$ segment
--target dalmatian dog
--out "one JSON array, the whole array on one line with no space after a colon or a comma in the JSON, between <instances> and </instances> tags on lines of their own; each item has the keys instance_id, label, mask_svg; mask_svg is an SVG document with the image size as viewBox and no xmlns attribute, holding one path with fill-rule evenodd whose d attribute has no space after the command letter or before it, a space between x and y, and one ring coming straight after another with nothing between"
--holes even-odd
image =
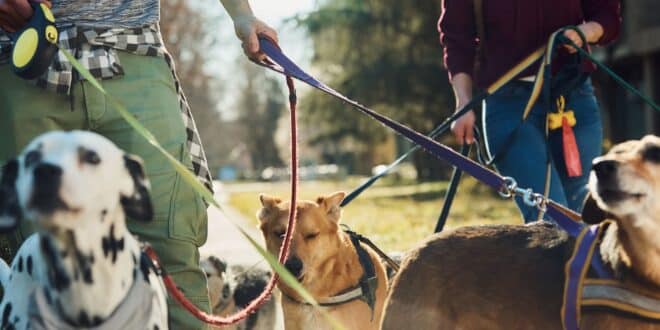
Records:
<instances>
[{"instance_id":1,"label":"dalmatian dog","mask_svg":"<svg viewBox=\"0 0 660 330\"><path fill-rule=\"evenodd\" d=\"M0 307L0 329L164 329L168 328L167 317L166 290L150 260L141 251L141 244L127 229L125 216L142 221L149 221L154 217L148 189L148 183L140 160L125 153L108 140L94 133L79 131L46 133L33 140L16 159L8 161L3 168L0 183L0 230L7 231L14 229L20 221L30 221L36 230L21 246L10 267L4 262L0 262L0 279L4 293Z\"/></svg>"}]
</instances>

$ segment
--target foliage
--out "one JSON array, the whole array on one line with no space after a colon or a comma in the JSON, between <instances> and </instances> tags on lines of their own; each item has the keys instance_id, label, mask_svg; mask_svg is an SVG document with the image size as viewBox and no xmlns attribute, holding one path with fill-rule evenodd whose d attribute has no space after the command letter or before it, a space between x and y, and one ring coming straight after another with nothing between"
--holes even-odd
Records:
<instances>
[{"instance_id":1,"label":"foliage","mask_svg":"<svg viewBox=\"0 0 660 330\"><path fill-rule=\"evenodd\" d=\"M213 174L221 165L234 164L244 170L260 170L267 166L281 166L282 162L274 143L274 135L277 129L277 123L284 105L282 93L278 84L270 78L266 78L265 71L250 63L240 54L241 77L216 77L217 73L210 70L218 56L217 51L223 51L219 45L231 42L238 43L232 32L231 40L220 40L224 34L218 32L222 23L226 23L227 17L221 13L221 5L216 1L193 2L182 0L162 0L161 5L161 29L167 48L174 57L179 78L191 106ZM218 105L223 97L228 97L227 93L238 93L238 99L235 105L238 119L234 121L226 121L221 118ZM239 89L225 90L225 80L231 87L244 83Z\"/></svg>"},{"instance_id":2,"label":"foliage","mask_svg":"<svg viewBox=\"0 0 660 330\"><path fill-rule=\"evenodd\" d=\"M452 100L446 73L442 66L442 53L435 26L440 13L440 1L358 0L335 0L322 2L317 10L306 16L295 18L299 25L306 29L313 41L314 52L313 63L323 79L336 89L357 100L422 132L428 132L452 112ZM372 120L354 111L349 111L345 105L320 93L310 93L302 101L303 120L317 128L311 142L323 148L332 150L332 146L337 144L354 152L367 154L390 133ZM443 172L435 170L442 164L420 153L415 158L416 167L426 179ZM359 160L371 165L368 158L358 156ZM361 166L363 172L371 166Z\"/></svg>"},{"instance_id":3,"label":"foliage","mask_svg":"<svg viewBox=\"0 0 660 330\"><path fill-rule=\"evenodd\" d=\"M274 138L280 116L284 107L283 93L278 81L271 77L267 77L264 69L248 62L243 62L247 80L241 90L237 105L240 111L237 122L243 129L240 137L247 150L253 169L259 171L269 166L279 167L283 165Z\"/></svg>"}]
</instances>

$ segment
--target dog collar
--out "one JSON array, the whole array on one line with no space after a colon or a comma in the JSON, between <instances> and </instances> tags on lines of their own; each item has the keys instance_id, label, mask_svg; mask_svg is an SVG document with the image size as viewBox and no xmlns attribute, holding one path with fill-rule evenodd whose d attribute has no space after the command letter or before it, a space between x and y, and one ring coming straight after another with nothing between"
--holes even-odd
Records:
<instances>
[{"instance_id":1,"label":"dog collar","mask_svg":"<svg viewBox=\"0 0 660 330\"><path fill-rule=\"evenodd\" d=\"M368 304L371 311L371 317L373 321L376 298L376 292L378 285L378 281L373 262L367 251L360 245L360 235L350 230L345 230L357 252L359 261L363 269L363 274L357 285L344 291L337 295L330 297L318 299L319 306L329 307L343 304L351 302L355 300L361 300ZM284 293L282 294L294 303L311 305L305 302L301 302Z\"/></svg>"},{"instance_id":2,"label":"dog collar","mask_svg":"<svg viewBox=\"0 0 660 330\"><path fill-rule=\"evenodd\" d=\"M660 294L652 292L646 292L630 286L616 279L612 276L601 276L597 279L587 278L587 273L591 267L597 275L604 270L598 271L597 267L603 266L598 247L604 230L612 221L607 220L598 225L594 225L584 228L577 238L573 253L565 267L565 281L563 302L561 312L563 326L565 330L579 330L582 306L607 308L627 313L642 318L660 321ZM599 259L597 263L589 262L595 259Z\"/></svg>"}]
</instances>

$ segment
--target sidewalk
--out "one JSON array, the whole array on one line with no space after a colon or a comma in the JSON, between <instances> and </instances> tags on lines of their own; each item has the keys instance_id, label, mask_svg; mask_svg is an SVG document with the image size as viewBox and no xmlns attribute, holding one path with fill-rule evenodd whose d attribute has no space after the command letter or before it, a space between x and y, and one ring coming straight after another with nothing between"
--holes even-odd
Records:
<instances>
[{"instance_id":1,"label":"sidewalk","mask_svg":"<svg viewBox=\"0 0 660 330\"><path fill-rule=\"evenodd\" d=\"M251 265L258 263L260 268L269 269L267 262L262 258L249 242L229 220L233 221L249 235L263 246L263 239L261 233L257 228L254 221L247 218L229 206L227 192L219 185L216 190L216 198L221 204L224 213L212 206L208 208L208 238L206 244L199 249L202 256L211 255L217 256L231 264Z\"/></svg>"}]
</instances>

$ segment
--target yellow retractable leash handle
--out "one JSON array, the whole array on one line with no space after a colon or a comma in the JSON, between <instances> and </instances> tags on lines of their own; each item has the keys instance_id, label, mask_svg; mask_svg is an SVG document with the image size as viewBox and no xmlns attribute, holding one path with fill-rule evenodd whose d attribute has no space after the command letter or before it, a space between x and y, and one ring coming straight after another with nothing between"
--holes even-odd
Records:
<instances>
[{"instance_id":1,"label":"yellow retractable leash handle","mask_svg":"<svg viewBox=\"0 0 660 330\"><path fill-rule=\"evenodd\" d=\"M26 79L35 79L44 73L50 65L58 50L57 44L59 35L54 23L55 23L54 17L51 11L45 4L39 3L32 3L33 15L25 27L14 33L10 34L10 38L14 41L14 45L11 58L11 63L14 73L20 77Z\"/></svg>"}]
</instances>

